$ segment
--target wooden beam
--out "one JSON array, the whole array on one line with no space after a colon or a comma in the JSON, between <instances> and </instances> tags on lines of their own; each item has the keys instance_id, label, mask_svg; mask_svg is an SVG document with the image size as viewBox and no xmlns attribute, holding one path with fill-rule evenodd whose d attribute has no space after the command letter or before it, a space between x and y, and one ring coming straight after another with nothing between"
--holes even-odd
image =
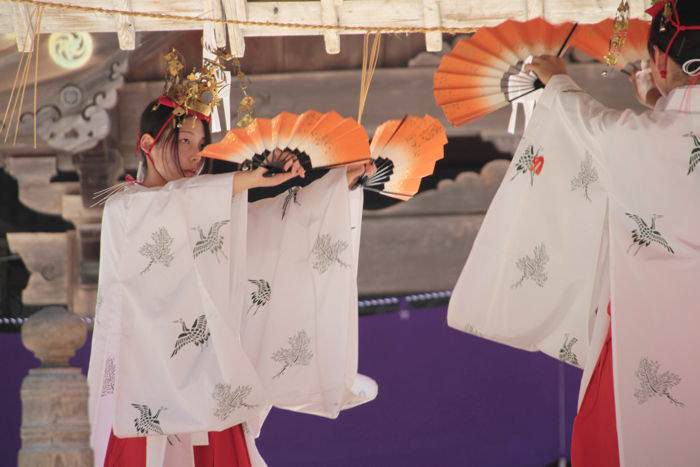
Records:
<instances>
[{"instance_id":1,"label":"wooden beam","mask_svg":"<svg viewBox=\"0 0 700 467\"><path fill-rule=\"evenodd\" d=\"M120 49L125 50L135 50L135 29L133 17L128 15L118 14L115 18L118 38ZM131 10L129 0L112 0L112 5L115 9L126 10Z\"/></svg>"},{"instance_id":2,"label":"wooden beam","mask_svg":"<svg viewBox=\"0 0 700 467\"><path fill-rule=\"evenodd\" d=\"M425 20L423 0L353 0L344 2L336 7L339 24L350 26L369 26L424 27ZM450 28L473 28L496 25L509 18L526 20L532 12L526 1L482 0L450 0L439 3L439 15L442 26ZM264 22L315 23L321 16L321 1L257 2L246 4L244 0L223 0L227 17ZM620 0L559 0L555 2L545 2L544 18L552 23L573 20L583 23L597 22L614 15ZM85 13L47 8L42 23L42 32L117 32L115 21L110 15L104 14ZM161 12L177 15L205 18L210 14L208 2L195 2L191 0L130 0L132 11ZM319 30L278 28L254 25L241 27L232 25L228 32L238 39L238 46L242 45L242 36L322 35L325 31ZM203 23L198 21L178 21L139 17L135 22L135 31L165 31L203 29ZM5 2L0 5L0 33L16 32L15 11L16 4ZM630 2L631 18L649 18L644 12L645 0L634 0ZM78 5L98 7L104 4L102 0L69 0ZM363 34L363 30L340 31L340 34ZM538 4L532 1L535 11Z\"/></svg>"},{"instance_id":3,"label":"wooden beam","mask_svg":"<svg viewBox=\"0 0 700 467\"><path fill-rule=\"evenodd\" d=\"M222 23L215 23L212 25L213 29L216 47L221 48L226 47L226 26ZM208 0L209 10L209 17L215 19L219 19L224 17L221 0Z\"/></svg>"},{"instance_id":4,"label":"wooden beam","mask_svg":"<svg viewBox=\"0 0 700 467\"><path fill-rule=\"evenodd\" d=\"M441 23L440 6L438 0L423 0L424 27L440 27ZM426 42L426 50L429 52L441 52L443 45L442 36L442 32L429 32L425 34Z\"/></svg>"},{"instance_id":5,"label":"wooden beam","mask_svg":"<svg viewBox=\"0 0 700 467\"><path fill-rule=\"evenodd\" d=\"M245 48L244 34L241 27L236 24L228 24L227 27L231 53L235 56L240 58L244 56ZM223 0L224 11L227 19L234 20L247 20L247 4L246 0Z\"/></svg>"},{"instance_id":6,"label":"wooden beam","mask_svg":"<svg viewBox=\"0 0 700 467\"><path fill-rule=\"evenodd\" d=\"M342 0L320 0L321 8L321 14L322 24L327 25L338 25L338 19L337 6L342 5ZM340 51L340 35L338 31L329 30L323 33L326 52L329 54L338 54Z\"/></svg>"},{"instance_id":7,"label":"wooden beam","mask_svg":"<svg viewBox=\"0 0 700 467\"><path fill-rule=\"evenodd\" d=\"M539 17L545 17L545 0L527 0L527 18L531 19Z\"/></svg>"}]
</instances>

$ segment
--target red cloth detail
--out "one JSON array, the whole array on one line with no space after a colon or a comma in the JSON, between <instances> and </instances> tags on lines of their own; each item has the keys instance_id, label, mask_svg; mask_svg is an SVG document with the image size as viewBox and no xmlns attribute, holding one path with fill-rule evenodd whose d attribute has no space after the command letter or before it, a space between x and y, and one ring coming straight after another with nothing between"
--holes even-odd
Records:
<instances>
[{"instance_id":1,"label":"red cloth detail","mask_svg":"<svg viewBox=\"0 0 700 467\"><path fill-rule=\"evenodd\" d=\"M167 107L174 108L180 107L180 105L167 96L162 95L158 97L158 103ZM203 113L198 112L191 109L187 109L187 114L194 116L198 119L203 121L210 122L211 118Z\"/></svg>"},{"instance_id":2,"label":"red cloth detail","mask_svg":"<svg viewBox=\"0 0 700 467\"><path fill-rule=\"evenodd\" d=\"M529 170L537 175L539 175L541 172L543 168L544 162L544 157L539 155L534 158Z\"/></svg>"},{"instance_id":3,"label":"red cloth detail","mask_svg":"<svg viewBox=\"0 0 700 467\"><path fill-rule=\"evenodd\" d=\"M111 432L105 458L104 467L146 467L146 437L124 438L118 438Z\"/></svg>"},{"instance_id":4,"label":"red cloth detail","mask_svg":"<svg viewBox=\"0 0 700 467\"><path fill-rule=\"evenodd\" d=\"M195 467L251 467L251 463L241 425L237 425L226 430L219 432L209 432L209 445L205 446L194 446Z\"/></svg>"},{"instance_id":5,"label":"red cloth detail","mask_svg":"<svg viewBox=\"0 0 700 467\"><path fill-rule=\"evenodd\" d=\"M669 0L663 0L657 2L649 8L644 11L653 18L664 10L665 6L668 1Z\"/></svg>"},{"instance_id":6,"label":"red cloth detail","mask_svg":"<svg viewBox=\"0 0 700 467\"><path fill-rule=\"evenodd\" d=\"M195 467L252 467L241 425L237 425L220 432L209 432L209 446L193 446ZM146 437L120 438L111 433L105 460L104 467L146 467Z\"/></svg>"},{"instance_id":7,"label":"red cloth detail","mask_svg":"<svg viewBox=\"0 0 700 467\"><path fill-rule=\"evenodd\" d=\"M573 467L620 467L613 386L612 346L611 329L608 334L602 349L589 383L580 409L574 421L572 437L571 459ZM611 313L609 304L607 313Z\"/></svg>"}]
</instances>

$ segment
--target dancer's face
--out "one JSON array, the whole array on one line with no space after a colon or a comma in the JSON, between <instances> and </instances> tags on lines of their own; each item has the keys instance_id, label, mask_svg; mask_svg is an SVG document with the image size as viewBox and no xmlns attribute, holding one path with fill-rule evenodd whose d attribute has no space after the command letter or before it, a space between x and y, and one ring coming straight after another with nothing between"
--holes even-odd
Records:
<instances>
[{"instance_id":1,"label":"dancer's face","mask_svg":"<svg viewBox=\"0 0 700 467\"><path fill-rule=\"evenodd\" d=\"M176 134L171 136L171 130L166 130L159 140L151 150L151 161L148 162L149 166L154 165L158 173L167 181L171 181L186 177L191 177L196 175L201 171L204 161L198 154L205 144L205 132L203 123L195 117L187 117L182 123ZM149 135L144 135L145 141L142 137L142 145L149 147L154 139Z\"/></svg>"}]
</instances>

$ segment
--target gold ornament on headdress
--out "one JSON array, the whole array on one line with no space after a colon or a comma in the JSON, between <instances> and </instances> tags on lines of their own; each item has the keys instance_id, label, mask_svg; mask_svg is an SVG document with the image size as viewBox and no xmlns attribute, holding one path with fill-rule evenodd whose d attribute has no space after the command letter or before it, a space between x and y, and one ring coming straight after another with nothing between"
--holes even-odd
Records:
<instances>
[{"instance_id":1,"label":"gold ornament on headdress","mask_svg":"<svg viewBox=\"0 0 700 467\"><path fill-rule=\"evenodd\" d=\"M672 19L673 13L673 8L670 0L655 0L654 5L660 1L664 1L663 17L660 23L660 32L666 32L668 22Z\"/></svg>"},{"instance_id":2,"label":"gold ornament on headdress","mask_svg":"<svg viewBox=\"0 0 700 467\"><path fill-rule=\"evenodd\" d=\"M242 96L238 106L237 113L236 126L240 128L245 128L253 122L254 118L254 111L256 103L254 98L247 93L247 89L249 85L250 81L244 73L243 73L239 59L231 55L230 58L234 67L234 74L238 81Z\"/></svg>"},{"instance_id":3,"label":"gold ornament on headdress","mask_svg":"<svg viewBox=\"0 0 700 467\"><path fill-rule=\"evenodd\" d=\"M628 0L621 0L616 12L615 18L613 24L613 33L610 41L608 53L604 56L604 62L610 67L617 65L619 55L626 42L629 27L630 17L630 9Z\"/></svg>"},{"instance_id":4,"label":"gold ornament on headdress","mask_svg":"<svg viewBox=\"0 0 700 467\"><path fill-rule=\"evenodd\" d=\"M220 92L224 85L219 77L221 73L225 68L226 55L218 52L215 60L206 60L200 69L195 68L183 78L182 73L185 67L180 53L174 48L164 56L166 72L165 84L163 94L177 105L173 112L177 116L183 115L190 111L197 112L205 116L209 117L221 101Z\"/></svg>"}]
</instances>

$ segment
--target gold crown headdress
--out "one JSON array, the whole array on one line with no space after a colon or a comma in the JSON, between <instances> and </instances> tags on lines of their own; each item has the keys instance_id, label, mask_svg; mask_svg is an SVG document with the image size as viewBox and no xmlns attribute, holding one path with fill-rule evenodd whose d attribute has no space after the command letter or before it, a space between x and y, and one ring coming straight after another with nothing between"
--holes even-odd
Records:
<instances>
[{"instance_id":1,"label":"gold crown headdress","mask_svg":"<svg viewBox=\"0 0 700 467\"><path fill-rule=\"evenodd\" d=\"M201 68L195 68L185 76L181 76L185 66L179 52L174 48L164 56L166 68L165 86L162 94L158 99L158 104L172 107L176 118L187 114L208 121L212 113L221 101L220 92L224 85L221 77L225 67L224 63L227 59L227 55L219 51L215 51L216 60L206 60Z\"/></svg>"}]
</instances>

